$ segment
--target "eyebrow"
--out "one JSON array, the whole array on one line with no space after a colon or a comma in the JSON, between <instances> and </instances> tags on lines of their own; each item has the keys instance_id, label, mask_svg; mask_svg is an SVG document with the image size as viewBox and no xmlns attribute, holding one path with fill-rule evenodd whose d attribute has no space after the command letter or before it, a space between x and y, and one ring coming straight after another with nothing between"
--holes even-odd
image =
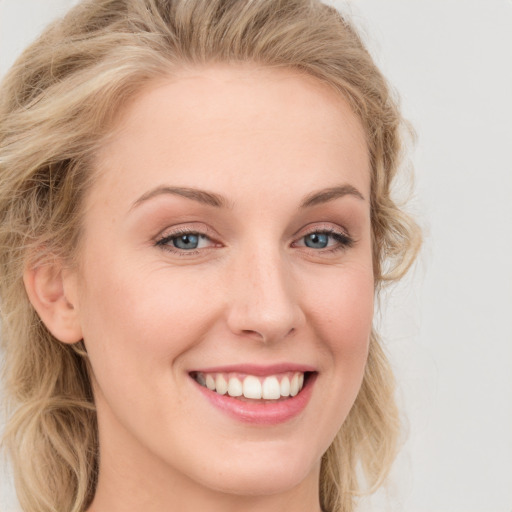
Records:
<instances>
[{"instance_id":1,"label":"eyebrow","mask_svg":"<svg viewBox=\"0 0 512 512\"><path fill-rule=\"evenodd\" d=\"M184 187L158 186L144 194L135 201L131 208L132 209L149 200L157 196L169 194L183 197L214 207L227 207L227 202L225 198L217 194L193 188Z\"/></svg>"},{"instance_id":2,"label":"eyebrow","mask_svg":"<svg viewBox=\"0 0 512 512\"><path fill-rule=\"evenodd\" d=\"M134 202L131 208L132 209L149 200L157 196L170 194L187 198L196 201L200 203L219 208L228 206L228 201L222 196L218 194L194 188L165 186L161 185L145 193ZM349 195L364 201L364 196L352 185L344 185L327 188L313 193L305 197L300 206L301 209L307 208L328 202Z\"/></svg>"},{"instance_id":3,"label":"eyebrow","mask_svg":"<svg viewBox=\"0 0 512 512\"><path fill-rule=\"evenodd\" d=\"M364 201L365 199L363 195L353 186L345 183L344 185L327 188L311 194L305 197L299 208L307 208L331 201L342 197L348 195L352 196Z\"/></svg>"}]
</instances>

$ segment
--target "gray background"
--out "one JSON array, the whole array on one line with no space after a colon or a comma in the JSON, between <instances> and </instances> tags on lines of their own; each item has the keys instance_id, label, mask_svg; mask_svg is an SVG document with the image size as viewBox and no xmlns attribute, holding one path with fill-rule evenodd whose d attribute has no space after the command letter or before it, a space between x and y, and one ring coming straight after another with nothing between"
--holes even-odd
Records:
<instances>
[{"instance_id":1,"label":"gray background","mask_svg":"<svg viewBox=\"0 0 512 512\"><path fill-rule=\"evenodd\" d=\"M331 2L352 14L383 71L400 92L404 110L420 136L412 157L417 173L415 197L411 207L426 230L425 246L413 274L384 298L379 322L400 383L399 398L408 421L408 438L394 468L390 486L362 504L361 511L424 512L512 512L512 34L512 2L508 0L354 0L350 2ZM0 0L0 76L46 23L72 5L74 0ZM8 477L2 474L0 482L0 512L17 511Z\"/></svg>"}]
</instances>

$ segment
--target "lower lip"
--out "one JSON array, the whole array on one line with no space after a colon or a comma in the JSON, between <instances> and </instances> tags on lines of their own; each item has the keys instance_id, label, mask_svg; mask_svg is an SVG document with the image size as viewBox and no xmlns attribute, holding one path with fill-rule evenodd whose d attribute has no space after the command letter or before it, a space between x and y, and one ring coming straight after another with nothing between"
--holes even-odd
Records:
<instances>
[{"instance_id":1,"label":"lower lip","mask_svg":"<svg viewBox=\"0 0 512 512\"><path fill-rule=\"evenodd\" d=\"M308 376L302 389L296 396L277 402L248 402L242 401L228 395L221 395L199 384L194 380L195 384L202 393L214 406L238 420L247 423L265 425L276 425L290 420L301 413L306 407L311 397L314 383L317 374L313 373Z\"/></svg>"}]
</instances>

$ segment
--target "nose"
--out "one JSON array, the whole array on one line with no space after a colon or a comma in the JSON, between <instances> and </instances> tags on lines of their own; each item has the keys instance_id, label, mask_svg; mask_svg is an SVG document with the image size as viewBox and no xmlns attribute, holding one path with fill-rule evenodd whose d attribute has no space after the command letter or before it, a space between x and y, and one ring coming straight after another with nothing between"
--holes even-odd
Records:
<instances>
[{"instance_id":1,"label":"nose","mask_svg":"<svg viewBox=\"0 0 512 512\"><path fill-rule=\"evenodd\" d=\"M230 276L230 300L227 320L230 330L237 335L267 343L273 343L284 339L296 332L305 322L305 317L300 304L297 284L293 279L290 265L277 249L273 252L260 248L252 248L246 255L238 259Z\"/></svg>"}]
</instances>

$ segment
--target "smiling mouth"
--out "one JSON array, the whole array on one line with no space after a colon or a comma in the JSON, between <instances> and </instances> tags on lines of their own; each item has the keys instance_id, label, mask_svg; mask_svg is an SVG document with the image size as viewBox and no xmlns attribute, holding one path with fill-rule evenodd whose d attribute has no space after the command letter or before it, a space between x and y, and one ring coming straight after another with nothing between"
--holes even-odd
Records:
<instances>
[{"instance_id":1,"label":"smiling mouth","mask_svg":"<svg viewBox=\"0 0 512 512\"><path fill-rule=\"evenodd\" d=\"M310 372L288 372L265 376L257 376L248 374L234 373L222 373L218 372L212 373L192 372L191 377L200 385L220 395L226 395L243 401L248 400L271 401L275 402L294 397L300 393Z\"/></svg>"}]
</instances>

